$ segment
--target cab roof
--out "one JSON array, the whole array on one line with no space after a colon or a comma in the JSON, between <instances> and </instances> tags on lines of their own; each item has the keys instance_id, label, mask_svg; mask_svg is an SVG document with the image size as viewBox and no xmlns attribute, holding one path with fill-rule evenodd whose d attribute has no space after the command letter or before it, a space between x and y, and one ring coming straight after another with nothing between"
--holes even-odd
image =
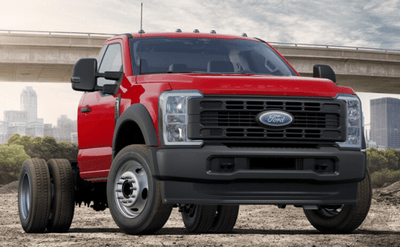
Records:
<instances>
[{"instance_id":1,"label":"cab roof","mask_svg":"<svg viewBox=\"0 0 400 247\"><path fill-rule=\"evenodd\" d=\"M181 38L198 38L217 39L229 39L231 40L238 39L255 41L259 41L259 40L252 38L240 36L230 35L219 34L205 33L200 33L178 32L169 32L161 33L163 32L159 33L145 33L141 34L137 33L129 33L121 35L116 36L118 37L123 36L127 36L130 38L141 38L160 37ZM112 37L115 38L117 37Z\"/></svg>"}]
</instances>

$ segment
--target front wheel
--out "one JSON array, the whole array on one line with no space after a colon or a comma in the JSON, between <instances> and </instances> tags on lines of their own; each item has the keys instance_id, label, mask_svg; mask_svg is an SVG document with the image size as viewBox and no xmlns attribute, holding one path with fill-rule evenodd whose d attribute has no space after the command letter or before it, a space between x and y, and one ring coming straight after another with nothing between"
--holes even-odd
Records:
<instances>
[{"instance_id":1,"label":"front wheel","mask_svg":"<svg viewBox=\"0 0 400 247\"><path fill-rule=\"evenodd\" d=\"M117 225L125 232L129 234L149 234L161 229L168 219L172 210L172 205L162 204L160 183L153 178L150 165L151 161L148 151L149 148L144 145L130 145L121 150L114 159L108 176L107 187L107 199L109 208L113 218Z\"/></svg>"},{"instance_id":2,"label":"front wheel","mask_svg":"<svg viewBox=\"0 0 400 247\"><path fill-rule=\"evenodd\" d=\"M341 205L319 206L317 210L304 210L305 215L309 221L315 228L324 233L349 233L359 227L366 217L368 213L371 204L372 192L369 173L368 172L366 178L359 183L358 188L358 201L357 205Z\"/></svg>"}]
</instances>

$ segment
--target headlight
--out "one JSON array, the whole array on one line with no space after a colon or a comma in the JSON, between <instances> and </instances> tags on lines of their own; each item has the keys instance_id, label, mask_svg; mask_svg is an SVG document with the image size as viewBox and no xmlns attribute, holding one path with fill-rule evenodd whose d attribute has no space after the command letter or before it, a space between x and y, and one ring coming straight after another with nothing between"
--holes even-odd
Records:
<instances>
[{"instance_id":1,"label":"headlight","mask_svg":"<svg viewBox=\"0 0 400 247\"><path fill-rule=\"evenodd\" d=\"M361 148L362 138L362 116L361 103L358 97L354 95L339 95L336 99L346 101L347 118L346 123L347 121L347 140L344 142L336 142L340 147L357 148Z\"/></svg>"},{"instance_id":2,"label":"headlight","mask_svg":"<svg viewBox=\"0 0 400 247\"><path fill-rule=\"evenodd\" d=\"M183 91L166 91L161 94L159 99L159 105L161 110L162 122L162 132L165 145L200 145L204 142L195 140L190 140L187 135L188 117L188 98L196 98L203 97L203 94L198 91Z\"/></svg>"}]
</instances>

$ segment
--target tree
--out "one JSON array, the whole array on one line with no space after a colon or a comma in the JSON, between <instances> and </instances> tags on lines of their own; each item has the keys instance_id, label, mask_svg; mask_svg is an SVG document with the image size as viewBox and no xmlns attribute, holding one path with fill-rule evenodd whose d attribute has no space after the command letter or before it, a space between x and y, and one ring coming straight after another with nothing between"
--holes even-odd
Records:
<instances>
[{"instance_id":1,"label":"tree","mask_svg":"<svg viewBox=\"0 0 400 247\"><path fill-rule=\"evenodd\" d=\"M20 145L24 146L24 148L32 144L32 137L26 135L21 137L18 133L14 133L9 137L8 142L9 145L13 144Z\"/></svg>"},{"instance_id":2,"label":"tree","mask_svg":"<svg viewBox=\"0 0 400 247\"><path fill-rule=\"evenodd\" d=\"M78 149L77 145L69 142L63 142L57 143L54 137L45 136L43 137L37 137L33 138L29 136L22 136L22 137L18 134L12 134L8 140L8 144L14 144L23 145L25 151L30 157L35 158L41 158L47 161L52 158L64 158L70 160L76 160L78 153Z\"/></svg>"},{"instance_id":3,"label":"tree","mask_svg":"<svg viewBox=\"0 0 400 247\"><path fill-rule=\"evenodd\" d=\"M371 173L382 170L382 169L387 167L388 160L387 159L384 155L383 151L378 150L374 148L371 148L367 150L367 160L368 168Z\"/></svg>"},{"instance_id":4,"label":"tree","mask_svg":"<svg viewBox=\"0 0 400 247\"><path fill-rule=\"evenodd\" d=\"M59 158L64 158L70 160L77 160L78 152L79 151L77 145L73 143L69 142L59 142L58 145L58 149L56 155Z\"/></svg>"},{"instance_id":5,"label":"tree","mask_svg":"<svg viewBox=\"0 0 400 247\"><path fill-rule=\"evenodd\" d=\"M25 160L31 158L26 153L23 146L14 144L9 145L7 144L0 144L0 177L2 178L0 182L4 183L8 183L18 179L20 171L22 164Z\"/></svg>"},{"instance_id":6,"label":"tree","mask_svg":"<svg viewBox=\"0 0 400 247\"><path fill-rule=\"evenodd\" d=\"M16 144L16 142L18 142L20 138L20 135L17 133L12 134L9 138L8 141L9 146L11 144Z\"/></svg>"},{"instance_id":7,"label":"tree","mask_svg":"<svg viewBox=\"0 0 400 247\"><path fill-rule=\"evenodd\" d=\"M393 149L389 149L384 152L384 155L388 162L386 167L392 170L396 170L399 169L399 159L397 155L396 156L396 151Z\"/></svg>"},{"instance_id":8,"label":"tree","mask_svg":"<svg viewBox=\"0 0 400 247\"><path fill-rule=\"evenodd\" d=\"M61 157L56 157L57 152L58 148L58 145L54 137L53 137L46 136L41 138L39 137L34 138L31 146L24 148L26 149L28 154L33 158L34 157L41 158L47 161L48 160L52 158L63 158Z\"/></svg>"}]
</instances>

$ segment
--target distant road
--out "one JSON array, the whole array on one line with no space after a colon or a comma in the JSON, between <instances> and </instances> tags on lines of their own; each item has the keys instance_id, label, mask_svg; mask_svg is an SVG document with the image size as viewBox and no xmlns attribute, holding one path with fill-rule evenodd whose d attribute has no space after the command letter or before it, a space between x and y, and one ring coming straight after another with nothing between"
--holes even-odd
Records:
<instances>
[{"instance_id":1,"label":"distant road","mask_svg":"<svg viewBox=\"0 0 400 247\"><path fill-rule=\"evenodd\" d=\"M72 71L73 65L80 57L97 57L103 42L115 34L101 33L57 32L27 31L0 30L0 81L47 82L69 82ZM400 94L400 50L380 49L360 47L335 46L331 45L302 44L282 43L270 42L293 66L296 70L304 76L312 76L312 65L317 64L328 64L335 70L339 84L343 86L349 86L359 92L392 93Z\"/></svg>"}]
</instances>

